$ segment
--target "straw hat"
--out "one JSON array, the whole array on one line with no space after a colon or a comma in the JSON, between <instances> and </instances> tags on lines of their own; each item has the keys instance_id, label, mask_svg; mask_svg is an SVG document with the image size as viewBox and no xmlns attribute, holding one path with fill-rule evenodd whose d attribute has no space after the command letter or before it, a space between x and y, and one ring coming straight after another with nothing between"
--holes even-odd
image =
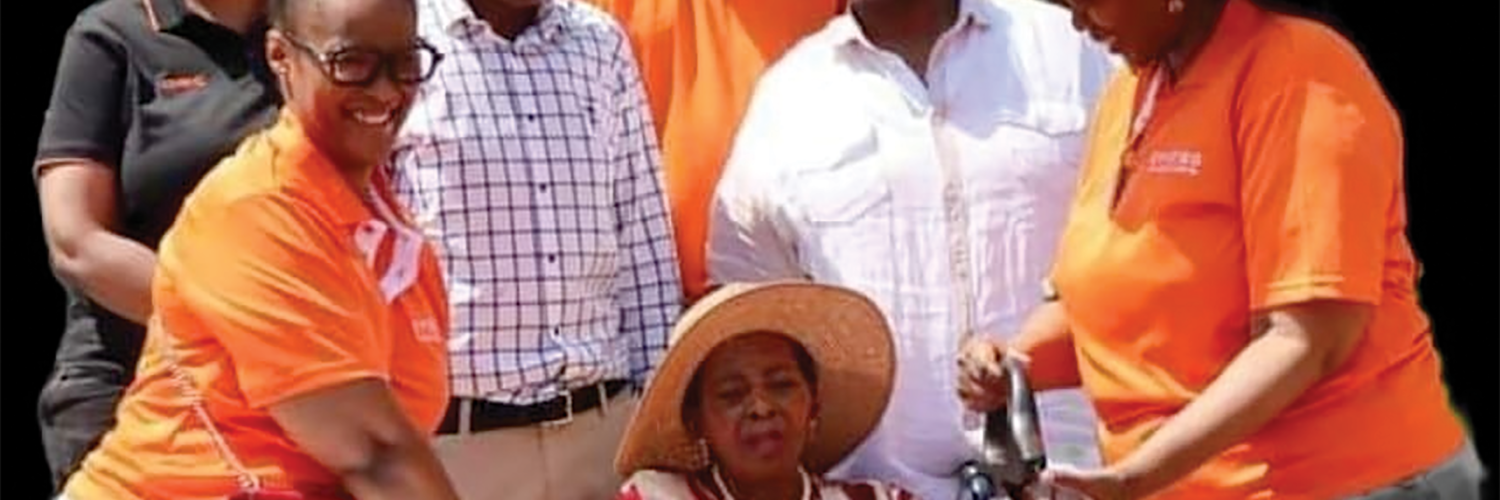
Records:
<instances>
[{"instance_id":1,"label":"straw hat","mask_svg":"<svg viewBox=\"0 0 1500 500\"><path fill-rule=\"evenodd\" d=\"M685 313L672 332L671 347L649 385L627 429L614 464L623 477L644 469L690 472L708 466L681 418L684 396L695 373L714 348L737 335L756 332L782 333L802 346L817 365L819 422L803 451L803 466L815 475L828 471L863 441L880 420L890 396L895 363L893 341L883 314L866 297L844 288L801 281L727 285L700 300Z\"/></svg>"}]
</instances>

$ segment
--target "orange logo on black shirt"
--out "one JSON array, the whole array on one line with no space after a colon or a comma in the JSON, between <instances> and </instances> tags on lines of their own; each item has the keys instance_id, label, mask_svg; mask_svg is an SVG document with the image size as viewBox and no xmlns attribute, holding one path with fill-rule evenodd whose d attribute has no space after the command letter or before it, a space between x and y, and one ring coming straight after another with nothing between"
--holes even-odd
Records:
<instances>
[{"instance_id":1,"label":"orange logo on black shirt","mask_svg":"<svg viewBox=\"0 0 1500 500\"><path fill-rule=\"evenodd\" d=\"M169 97L201 89L207 86L208 82L208 76L203 74L169 74L159 77L156 83L158 94L164 97Z\"/></svg>"}]
</instances>

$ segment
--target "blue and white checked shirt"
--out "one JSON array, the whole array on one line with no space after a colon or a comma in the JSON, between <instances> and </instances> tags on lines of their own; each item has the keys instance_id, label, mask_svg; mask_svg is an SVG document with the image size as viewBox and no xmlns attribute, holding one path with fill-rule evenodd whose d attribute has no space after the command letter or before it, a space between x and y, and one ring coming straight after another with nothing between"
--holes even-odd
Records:
<instances>
[{"instance_id":1,"label":"blue and white checked shirt","mask_svg":"<svg viewBox=\"0 0 1500 500\"><path fill-rule=\"evenodd\" d=\"M662 188L659 152L644 91L627 38L614 19L593 7L570 0L551 0L541 9L538 22L511 41L498 36L461 0L419 0L419 33L445 55L433 79L425 84L404 126L391 167L397 194L439 246L453 310L450 370L453 396L525 405L560 396L562 392L611 379L630 379L641 388L665 351L669 329L679 314L682 300L675 251Z\"/></svg>"}]
</instances>

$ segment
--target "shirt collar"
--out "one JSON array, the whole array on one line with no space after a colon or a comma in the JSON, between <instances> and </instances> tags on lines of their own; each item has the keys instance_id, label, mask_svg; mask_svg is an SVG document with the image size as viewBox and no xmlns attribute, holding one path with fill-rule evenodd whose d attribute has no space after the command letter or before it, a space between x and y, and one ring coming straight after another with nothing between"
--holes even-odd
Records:
<instances>
[{"instance_id":1,"label":"shirt collar","mask_svg":"<svg viewBox=\"0 0 1500 500\"><path fill-rule=\"evenodd\" d=\"M183 0L140 0L145 10L148 22L152 29L159 31L165 31L177 27L185 20L189 13Z\"/></svg>"},{"instance_id":2,"label":"shirt collar","mask_svg":"<svg viewBox=\"0 0 1500 500\"><path fill-rule=\"evenodd\" d=\"M489 30L487 23L475 13L467 0L428 0L423 3L430 8L422 14L432 16L442 30L452 35L459 35ZM540 34L543 40L552 41L565 25L563 11L566 7L565 2L560 0L542 0L535 24L521 33L523 37L534 31Z\"/></svg>"},{"instance_id":3,"label":"shirt collar","mask_svg":"<svg viewBox=\"0 0 1500 500\"><path fill-rule=\"evenodd\" d=\"M178 29L190 18L197 18L204 23L214 24L202 18L187 8L184 0L140 0L145 9L148 25L154 30L160 32L172 31ZM259 44L263 41L263 35L269 28L269 20L262 15L250 25L249 31L240 35L252 43ZM187 34L179 31L180 36Z\"/></svg>"},{"instance_id":4,"label":"shirt collar","mask_svg":"<svg viewBox=\"0 0 1500 500\"><path fill-rule=\"evenodd\" d=\"M274 173L286 186L327 209L339 225L355 225L371 219L371 214L357 193L351 188L333 163L310 142L300 122L291 111L283 109L276 124L267 131L267 140L275 151L271 160Z\"/></svg>"},{"instance_id":5,"label":"shirt collar","mask_svg":"<svg viewBox=\"0 0 1500 500\"><path fill-rule=\"evenodd\" d=\"M997 13L987 6L985 1L977 0L958 0L958 12L953 26L944 33L955 33L970 27L982 28L986 29L995 24ZM831 22L830 31L834 45L839 47L850 45L860 46L870 49L877 48L865 35L852 11L852 4Z\"/></svg>"}]
</instances>

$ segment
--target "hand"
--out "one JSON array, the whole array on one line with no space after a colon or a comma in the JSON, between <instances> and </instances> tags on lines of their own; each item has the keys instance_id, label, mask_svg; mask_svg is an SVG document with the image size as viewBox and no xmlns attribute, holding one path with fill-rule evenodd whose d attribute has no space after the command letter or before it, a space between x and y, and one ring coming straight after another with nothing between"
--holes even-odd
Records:
<instances>
[{"instance_id":1,"label":"hand","mask_svg":"<svg viewBox=\"0 0 1500 500\"><path fill-rule=\"evenodd\" d=\"M1069 491L1075 498L1079 494L1093 500L1134 500L1140 496L1131 491L1130 483L1124 475L1113 469L1099 469L1081 470L1063 465L1048 468L1042 472L1037 488L1055 491Z\"/></svg>"},{"instance_id":2,"label":"hand","mask_svg":"<svg viewBox=\"0 0 1500 500\"><path fill-rule=\"evenodd\" d=\"M990 412L1005 406L1009 392L1009 380L1002 363L1006 355L1006 347L1002 340L972 337L965 343L957 361L959 366L958 395L961 401L972 410L979 412Z\"/></svg>"}]
</instances>

